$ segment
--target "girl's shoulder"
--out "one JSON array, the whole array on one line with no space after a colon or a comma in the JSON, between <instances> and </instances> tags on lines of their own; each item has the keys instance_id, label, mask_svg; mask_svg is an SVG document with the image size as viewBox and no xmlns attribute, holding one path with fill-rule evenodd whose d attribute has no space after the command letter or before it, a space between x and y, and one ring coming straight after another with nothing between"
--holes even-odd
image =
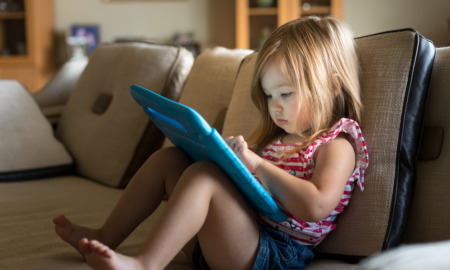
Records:
<instances>
[{"instance_id":1,"label":"girl's shoulder","mask_svg":"<svg viewBox=\"0 0 450 270\"><path fill-rule=\"evenodd\" d=\"M325 143L336 139L337 138L345 138L352 146L355 152L356 162L355 166L357 171L361 175L361 179L358 182L362 190L364 187L364 175L365 171L368 166L369 162L369 157L366 142L363 135L360 125L354 120L346 118L343 118L338 121L326 132L317 138L311 146L316 148Z\"/></svg>"},{"instance_id":2,"label":"girl's shoulder","mask_svg":"<svg viewBox=\"0 0 450 270\"><path fill-rule=\"evenodd\" d=\"M306 160L312 159L318 148L324 144L338 138L345 137L350 143L352 145L357 157L357 161L360 166L367 167L369 159L366 143L362 133L360 125L354 120L346 118L343 118L338 121L327 131L318 136L311 144L305 146L300 143L287 144L283 142L284 135L273 140L262 152L269 152L274 153L281 152L284 157L287 154L292 154L296 153Z\"/></svg>"},{"instance_id":3,"label":"girl's shoulder","mask_svg":"<svg viewBox=\"0 0 450 270\"><path fill-rule=\"evenodd\" d=\"M318 146L326 142L328 142L337 138L344 137L355 147L360 147L367 150L365 140L362 133L360 125L354 120L346 118L342 118L334 124L328 131L323 133L317 137L311 145L312 146Z\"/></svg>"}]
</instances>

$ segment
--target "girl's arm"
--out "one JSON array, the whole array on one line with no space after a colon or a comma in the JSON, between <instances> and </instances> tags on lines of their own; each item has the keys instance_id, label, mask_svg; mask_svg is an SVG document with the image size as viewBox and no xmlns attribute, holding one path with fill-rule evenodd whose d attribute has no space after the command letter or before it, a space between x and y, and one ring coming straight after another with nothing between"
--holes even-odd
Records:
<instances>
[{"instance_id":1,"label":"girl's arm","mask_svg":"<svg viewBox=\"0 0 450 270\"><path fill-rule=\"evenodd\" d=\"M274 197L291 213L303 220L308 221L318 221L327 217L338 204L345 188L346 182L353 172L355 165L355 153L353 147L344 137L338 136L337 138L322 145L316 150L315 161L315 170L311 181L302 181L260 157L248 149L247 144L241 136L227 138L227 141L251 172L256 174Z\"/></svg>"}]
</instances>

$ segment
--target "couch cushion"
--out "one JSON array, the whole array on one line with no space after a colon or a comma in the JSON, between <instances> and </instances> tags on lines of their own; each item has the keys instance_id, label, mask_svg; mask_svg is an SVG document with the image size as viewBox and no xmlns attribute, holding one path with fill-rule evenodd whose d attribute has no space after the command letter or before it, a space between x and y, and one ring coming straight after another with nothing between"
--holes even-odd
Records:
<instances>
[{"instance_id":1,"label":"couch cushion","mask_svg":"<svg viewBox=\"0 0 450 270\"><path fill-rule=\"evenodd\" d=\"M239 67L244 57L252 52L251 50L235 49L228 49L221 47L216 47L202 52L195 60L193 67L183 89L179 102L191 107L201 114L210 125L221 132L227 110L233 91L233 89ZM165 146L171 145L168 139L164 143Z\"/></svg>"},{"instance_id":2,"label":"couch cushion","mask_svg":"<svg viewBox=\"0 0 450 270\"><path fill-rule=\"evenodd\" d=\"M88 59L83 59L71 60L65 63L45 86L38 92L34 96L35 100L42 109L43 113L52 124L56 125L63 109L66 103L87 63Z\"/></svg>"},{"instance_id":3,"label":"couch cushion","mask_svg":"<svg viewBox=\"0 0 450 270\"><path fill-rule=\"evenodd\" d=\"M412 270L435 269L448 269L450 262L450 240L443 241L426 244L405 245L376 255L368 258L359 263L355 269L379 269Z\"/></svg>"},{"instance_id":4,"label":"couch cushion","mask_svg":"<svg viewBox=\"0 0 450 270\"><path fill-rule=\"evenodd\" d=\"M16 81L10 80L0 80L0 181L26 180L40 177L69 172L72 166L72 159L62 144L54 137L53 130L50 124L44 116L33 98L27 90L20 84Z\"/></svg>"},{"instance_id":5,"label":"couch cushion","mask_svg":"<svg viewBox=\"0 0 450 270\"><path fill-rule=\"evenodd\" d=\"M233 93L225 120L222 133L223 137L242 135L246 138L248 138L258 125L260 118L259 113L251 100L250 91L254 67L257 55L256 53L255 53L245 58L241 65L237 76Z\"/></svg>"},{"instance_id":6,"label":"couch cushion","mask_svg":"<svg viewBox=\"0 0 450 270\"><path fill-rule=\"evenodd\" d=\"M371 162L365 176L365 191L355 190L350 204L337 220L337 230L330 234L316 250L321 253L347 255L353 260L396 245L401 242L406 222L415 176L415 162L418 150L420 133L430 77L435 53L434 46L415 31L409 29L377 34L356 39L362 72L362 95L365 108L361 125L365 136ZM240 70L223 130L224 136L241 134L248 137L259 120L256 109L252 107L249 91L256 54L247 57Z\"/></svg>"},{"instance_id":7,"label":"couch cushion","mask_svg":"<svg viewBox=\"0 0 450 270\"><path fill-rule=\"evenodd\" d=\"M450 156L450 85L450 47L437 49L436 60L432 78L429 100L425 117L425 129L429 134L429 141L423 141L422 148L430 148L429 144L436 145L434 153L423 160L419 161L417 167L418 173L418 177L415 188L410 220L408 223L406 239L407 242L421 242L445 240L450 239L450 201L448 193L450 189L450 168L449 164Z\"/></svg>"},{"instance_id":8,"label":"couch cushion","mask_svg":"<svg viewBox=\"0 0 450 270\"><path fill-rule=\"evenodd\" d=\"M71 60L65 63L45 86L38 92L33 95L36 101L40 107L47 107L61 105L65 105L71 93L75 87L78 80L80 76L84 70L88 62L88 58L82 59Z\"/></svg>"},{"instance_id":9,"label":"couch cushion","mask_svg":"<svg viewBox=\"0 0 450 270\"><path fill-rule=\"evenodd\" d=\"M129 93L129 89L132 84L137 84L160 93L169 98L178 99L183 83L193 63L193 55L181 47L132 42L134 43L119 43L99 46L93 53L71 96L63 113L57 129L57 134L72 154L76 162L76 171L81 175L107 185L114 186L125 185L134 173L151 153L160 147L164 138L161 132L150 121L141 108L134 101Z\"/></svg>"}]
</instances>

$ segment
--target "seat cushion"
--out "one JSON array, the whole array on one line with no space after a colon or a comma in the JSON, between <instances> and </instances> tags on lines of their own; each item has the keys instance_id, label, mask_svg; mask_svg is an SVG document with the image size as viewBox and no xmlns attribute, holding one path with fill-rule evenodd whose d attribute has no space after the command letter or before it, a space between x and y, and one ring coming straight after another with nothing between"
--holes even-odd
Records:
<instances>
[{"instance_id":1,"label":"seat cushion","mask_svg":"<svg viewBox=\"0 0 450 270\"><path fill-rule=\"evenodd\" d=\"M31 179L69 172L72 166L72 158L62 144L55 138L52 127L29 92L17 81L9 80L0 80L0 181L14 181Z\"/></svg>"},{"instance_id":2,"label":"seat cushion","mask_svg":"<svg viewBox=\"0 0 450 270\"><path fill-rule=\"evenodd\" d=\"M415 31L408 29L382 33L356 39L362 74L361 84L364 109L361 126L366 140L370 159L370 163L365 176L365 188L364 193L356 188L349 205L337 219L337 229L333 232L316 248L316 252L350 260L354 260L397 245L401 242L407 219L416 172L415 167L428 90L435 53L434 45ZM241 134L247 137L259 122L259 116L251 101L249 92L256 54L246 58L239 72L223 131L224 136Z\"/></svg>"},{"instance_id":3,"label":"seat cushion","mask_svg":"<svg viewBox=\"0 0 450 270\"><path fill-rule=\"evenodd\" d=\"M118 43L99 46L90 57L89 62L79 80L62 114L57 130L57 135L66 146L75 159L76 172L81 175L110 186L124 186L140 166L151 153L161 147L164 138L161 132L150 121L140 106L135 103L129 92L131 85L136 84L152 90L169 98L178 99L185 79L189 72L193 62L193 55L183 48L172 46L133 42L131 43Z\"/></svg>"},{"instance_id":4,"label":"seat cushion","mask_svg":"<svg viewBox=\"0 0 450 270\"><path fill-rule=\"evenodd\" d=\"M0 194L0 252L0 269L45 269L86 270L91 269L85 262L77 251L59 238L55 233L52 219L59 214L65 214L72 222L93 228L101 226L122 193L121 189L108 187L89 180L74 176L65 176L26 182L27 183L1 183ZM142 223L117 249L121 254L135 255L139 250L162 213L165 203L163 203L152 216ZM184 255L179 253L166 269L191 269Z\"/></svg>"}]
</instances>

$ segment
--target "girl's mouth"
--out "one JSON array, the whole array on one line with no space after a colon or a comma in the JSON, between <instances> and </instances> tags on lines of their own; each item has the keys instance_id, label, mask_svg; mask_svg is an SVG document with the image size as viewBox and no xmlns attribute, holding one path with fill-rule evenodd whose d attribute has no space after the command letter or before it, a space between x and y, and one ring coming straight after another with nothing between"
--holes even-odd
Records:
<instances>
[{"instance_id":1,"label":"girl's mouth","mask_svg":"<svg viewBox=\"0 0 450 270\"><path fill-rule=\"evenodd\" d=\"M277 124L281 126L287 124L288 121L283 119L277 119Z\"/></svg>"}]
</instances>

